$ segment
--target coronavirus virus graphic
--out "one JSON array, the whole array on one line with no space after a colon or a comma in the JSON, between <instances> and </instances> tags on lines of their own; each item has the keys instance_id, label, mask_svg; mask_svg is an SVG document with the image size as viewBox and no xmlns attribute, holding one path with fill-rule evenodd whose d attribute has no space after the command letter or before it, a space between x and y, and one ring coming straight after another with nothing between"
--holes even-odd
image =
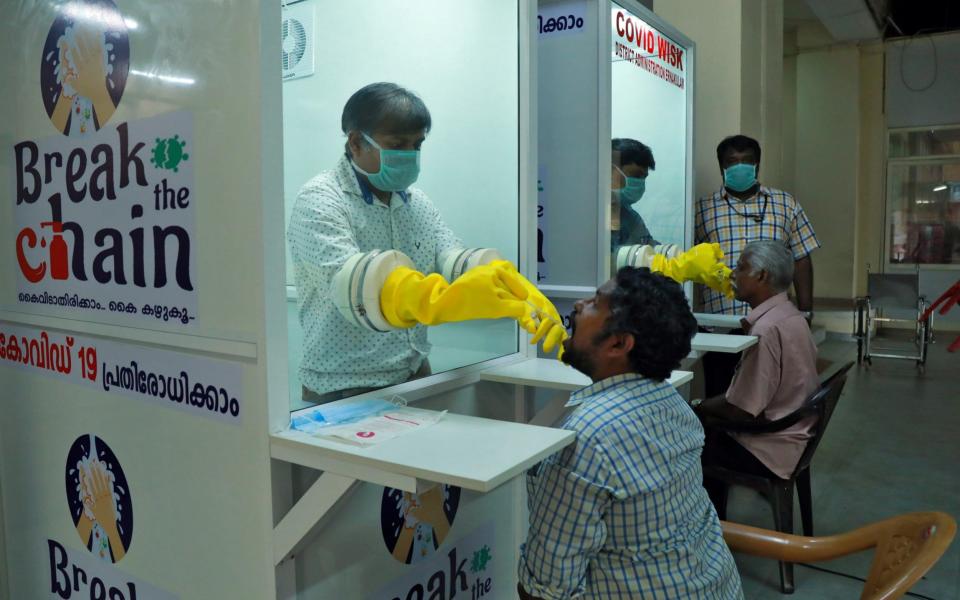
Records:
<instances>
[{"instance_id":1,"label":"coronavirus virus graphic","mask_svg":"<svg viewBox=\"0 0 960 600\"><path fill-rule=\"evenodd\" d=\"M189 155L183 151L187 143L179 139L179 135L174 135L173 137L164 139L156 138L156 142L153 148L151 162L156 168L178 172L180 163L189 159Z\"/></svg>"},{"instance_id":2,"label":"coronavirus virus graphic","mask_svg":"<svg viewBox=\"0 0 960 600\"><path fill-rule=\"evenodd\" d=\"M485 545L479 550L474 552L472 557L470 570L474 573L485 571L488 563L492 558L489 547Z\"/></svg>"}]
</instances>

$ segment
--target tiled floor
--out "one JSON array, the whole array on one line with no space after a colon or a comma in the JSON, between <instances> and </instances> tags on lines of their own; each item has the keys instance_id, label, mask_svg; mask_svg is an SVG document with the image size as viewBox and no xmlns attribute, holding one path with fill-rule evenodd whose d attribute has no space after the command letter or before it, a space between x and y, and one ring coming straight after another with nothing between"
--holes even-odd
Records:
<instances>
[{"instance_id":1,"label":"tiled floor","mask_svg":"<svg viewBox=\"0 0 960 600\"><path fill-rule=\"evenodd\" d=\"M931 349L926 374L919 375L911 362L875 359L872 369L852 368L843 395L812 464L814 525L816 535L843 532L876 520L911 511L940 510L960 519L960 353L947 354L946 347L955 334L946 334ZM798 566L795 570L796 591L791 598L820 600L859 598L862 583ZM911 591L939 600L960 600L960 539L956 539L947 553ZM788 598L780 594L777 563L737 554L747 599ZM730 520L772 529L772 514L767 504L751 490L736 487L731 491L728 514ZM868 572L872 554L865 553L818 565L864 578ZM830 340L820 347L821 356L834 360L855 360L855 344ZM796 531L800 531L799 508L795 507Z\"/></svg>"}]
</instances>

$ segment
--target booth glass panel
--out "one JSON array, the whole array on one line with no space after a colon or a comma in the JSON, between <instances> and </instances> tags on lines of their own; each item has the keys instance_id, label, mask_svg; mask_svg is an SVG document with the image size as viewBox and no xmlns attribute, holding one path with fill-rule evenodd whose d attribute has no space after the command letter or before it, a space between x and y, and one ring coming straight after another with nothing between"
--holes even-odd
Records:
<instances>
[{"instance_id":1,"label":"booth glass panel","mask_svg":"<svg viewBox=\"0 0 960 600\"><path fill-rule=\"evenodd\" d=\"M494 248L514 264L518 262L519 194L519 36L517 3L482 0L419 0L414 11L405 0L360 0L345 2L302 1L284 6L284 21L297 14L312 42L313 67L283 80L284 209L289 236L292 210L302 186L322 172L334 169L344 156L346 137L341 128L341 113L350 95L373 82L393 82L416 93L429 109L432 125L421 148L419 179L412 185L425 193L462 246ZM433 374L518 352L518 334L514 321L476 321L428 328L429 368ZM288 239L286 269L290 408L303 408L302 379L305 360L312 365L325 353L337 352L334 339L328 347L307 341L312 323L302 306L303 294L297 285ZM297 58L298 41L293 38L283 49ZM369 361L382 360L372 348ZM359 379L347 387L366 388ZM403 383L404 377L387 385Z\"/></svg>"},{"instance_id":2,"label":"booth glass panel","mask_svg":"<svg viewBox=\"0 0 960 600\"><path fill-rule=\"evenodd\" d=\"M688 48L620 4L611 3L611 137L613 141L611 151L611 238L613 248L637 244L675 244L683 249L686 240L688 140Z\"/></svg>"}]
</instances>

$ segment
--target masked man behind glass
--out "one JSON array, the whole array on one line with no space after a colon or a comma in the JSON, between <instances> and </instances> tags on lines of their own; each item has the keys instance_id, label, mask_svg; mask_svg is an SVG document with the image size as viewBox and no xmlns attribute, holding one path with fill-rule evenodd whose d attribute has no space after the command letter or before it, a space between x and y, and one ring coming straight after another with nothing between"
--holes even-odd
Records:
<instances>
[{"instance_id":1,"label":"masked man behind glass","mask_svg":"<svg viewBox=\"0 0 960 600\"><path fill-rule=\"evenodd\" d=\"M614 227L611 238L612 251L621 246L636 245L656 245L660 243L655 240L635 206L644 195L649 172L655 170L655 161L651 148L636 140L627 138L617 138L612 140L612 159L611 188L615 202Z\"/></svg>"},{"instance_id":2,"label":"masked man behind glass","mask_svg":"<svg viewBox=\"0 0 960 600\"><path fill-rule=\"evenodd\" d=\"M393 83L373 83L352 94L342 111L341 126L346 137L345 152L333 170L322 173L303 185L292 210L288 234L298 298L299 317L304 339L304 354L299 370L304 402L324 403L430 374L426 326L473 319L514 318L549 350L567 335L552 304L493 249L465 248L443 221L438 210L421 190L411 187L420 173L420 149L431 127L431 115L419 96ZM531 305L542 318L537 325L532 318Z\"/></svg>"}]
</instances>

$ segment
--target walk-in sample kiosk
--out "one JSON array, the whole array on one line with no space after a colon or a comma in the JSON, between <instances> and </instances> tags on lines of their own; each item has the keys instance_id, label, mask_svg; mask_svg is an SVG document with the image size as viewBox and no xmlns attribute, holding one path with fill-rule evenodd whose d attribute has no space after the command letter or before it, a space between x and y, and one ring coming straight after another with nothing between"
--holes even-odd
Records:
<instances>
[{"instance_id":1,"label":"walk-in sample kiosk","mask_svg":"<svg viewBox=\"0 0 960 600\"><path fill-rule=\"evenodd\" d=\"M395 82L417 93L432 114L417 184L464 248L492 248L536 281L539 249L546 259L540 283L560 300L579 297L608 277L611 269L611 136L636 137L652 147L658 161L639 209L660 242L689 245L691 43L638 6L591 2L537 5L527 0L401 0L178 3L158 4L141 0L76 0L55 3L16 1L0 28L3 77L0 186L8 192L0 212L0 239L10 260L0 262L0 593L13 598L193 599L198 598L511 598L515 592L517 551L527 529L521 473L573 441L572 433L548 427L562 413L562 402L529 390L546 387L561 395L587 382L552 359L539 361L525 334L509 319L434 326L412 342L430 365L413 380L375 385L335 406L385 400L423 410L435 423L378 443L344 443L290 426L317 413L306 378L330 355L343 359L348 337L319 337L304 316L310 291L298 279L288 241L301 189L321 171L336 169L346 150L341 115L349 96L370 82ZM551 95L569 96L568 104L544 102ZM676 372L672 381L681 386L690 375ZM594 78L575 85L569 73ZM544 210L538 237L537 197ZM331 344L324 355L310 340Z\"/></svg>"}]
</instances>

